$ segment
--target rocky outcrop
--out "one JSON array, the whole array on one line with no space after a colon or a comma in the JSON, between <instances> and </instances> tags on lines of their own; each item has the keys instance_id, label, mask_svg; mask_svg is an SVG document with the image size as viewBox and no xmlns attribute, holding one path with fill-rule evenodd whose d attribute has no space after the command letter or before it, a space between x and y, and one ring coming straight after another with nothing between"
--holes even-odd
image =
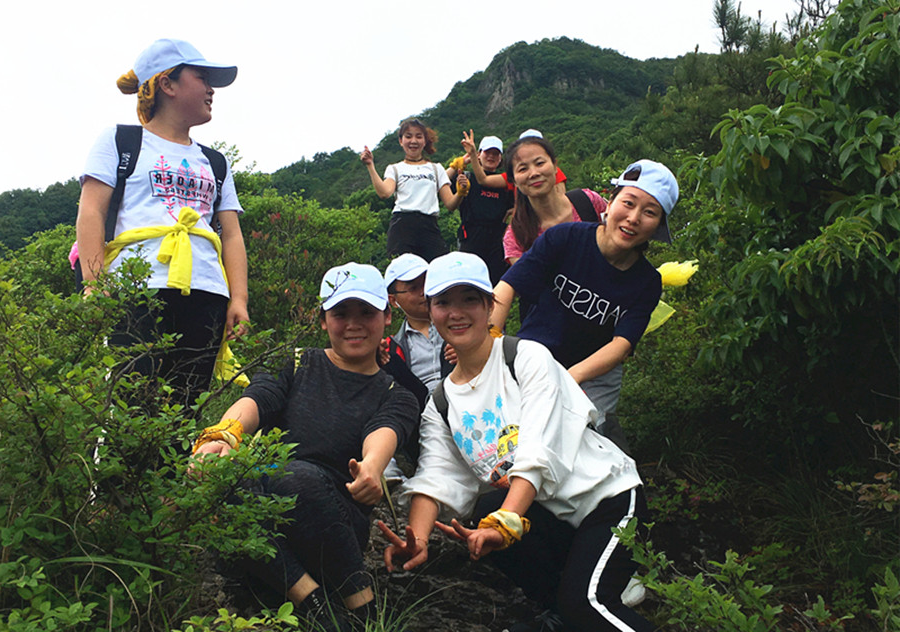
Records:
<instances>
[{"instance_id":1,"label":"rocky outcrop","mask_svg":"<svg viewBox=\"0 0 900 632\"><path fill-rule=\"evenodd\" d=\"M495 74L486 80L484 85L490 90L490 96L486 108L485 115L487 119L495 119L512 111L515 104L515 87L517 82L525 79L517 71L512 61L508 57Z\"/></svg>"}]
</instances>

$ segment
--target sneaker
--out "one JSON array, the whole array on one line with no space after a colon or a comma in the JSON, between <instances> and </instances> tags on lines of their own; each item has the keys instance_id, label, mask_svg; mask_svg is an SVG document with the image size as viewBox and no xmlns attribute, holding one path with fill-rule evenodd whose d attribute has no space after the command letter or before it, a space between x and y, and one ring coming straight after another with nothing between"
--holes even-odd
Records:
<instances>
[{"instance_id":1,"label":"sneaker","mask_svg":"<svg viewBox=\"0 0 900 632\"><path fill-rule=\"evenodd\" d=\"M540 614L531 622L522 622L514 624L504 630L503 632L564 632L564 626L563 621L557 613L551 610L546 610Z\"/></svg>"},{"instance_id":2,"label":"sneaker","mask_svg":"<svg viewBox=\"0 0 900 632\"><path fill-rule=\"evenodd\" d=\"M305 621L311 632L350 632L352 628L343 613L343 605L333 607L324 597L324 592L318 589L312 593L300 604L298 613Z\"/></svg>"},{"instance_id":3,"label":"sneaker","mask_svg":"<svg viewBox=\"0 0 900 632\"><path fill-rule=\"evenodd\" d=\"M392 486L399 483L405 482L407 478L403 473L398 464L395 458L392 458L384 470L384 477L387 483Z\"/></svg>"},{"instance_id":4,"label":"sneaker","mask_svg":"<svg viewBox=\"0 0 900 632\"><path fill-rule=\"evenodd\" d=\"M646 597L646 589L639 579L632 577L621 595L621 600L624 606L631 608L638 605L644 601Z\"/></svg>"}]
</instances>

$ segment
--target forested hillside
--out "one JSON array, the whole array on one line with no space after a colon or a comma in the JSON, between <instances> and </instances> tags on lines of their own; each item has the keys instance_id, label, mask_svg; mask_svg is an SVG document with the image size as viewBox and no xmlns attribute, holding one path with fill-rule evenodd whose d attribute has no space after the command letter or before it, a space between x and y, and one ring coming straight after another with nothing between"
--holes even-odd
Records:
<instances>
[{"instance_id":1,"label":"forested hillside","mask_svg":"<svg viewBox=\"0 0 900 632\"><path fill-rule=\"evenodd\" d=\"M554 142L564 164L575 166L597 153L605 137L620 129L627 128L640 111L646 94L663 95L677 62L671 59L639 61L575 40L561 38L529 44L520 42L498 53L486 70L456 84L446 99L421 114L424 121L439 133L438 152L433 159L445 162L462 152L459 143L463 131L472 128L480 135L494 134L511 143L526 128L539 128ZM347 148L330 154L318 154L310 160L302 160L273 174L273 183L281 194L303 190L306 196L328 205L340 204L350 193L369 186L368 177L358 164L358 156ZM394 134L388 134L373 150L379 167L403 158ZM574 167L572 175L578 180L578 169Z\"/></svg>"},{"instance_id":2,"label":"forested hillside","mask_svg":"<svg viewBox=\"0 0 900 632\"><path fill-rule=\"evenodd\" d=\"M457 83L446 98L420 116L439 133L438 152L433 159L444 162L461 153L459 142L463 130L474 129L478 135L494 134L511 143L526 128L539 128L554 144L572 186L595 186L597 173L637 155L670 160L677 151L716 151L720 144L709 132L727 109L780 98L765 86L765 58L790 50L784 39L763 40L742 54L711 55L691 53L677 59L635 60L576 40L561 38L531 43L519 42L499 52L485 70ZM327 207L364 203L374 208L385 208L389 202L378 200L369 187L369 180L355 150L344 148L331 153L321 152L271 173L271 183L280 194L298 193ZM19 249L30 234L75 220L79 187L73 180L49 186L45 191L22 189L0 193L0 248ZM394 134L387 134L373 150L379 168L403 158Z\"/></svg>"},{"instance_id":3,"label":"forested hillside","mask_svg":"<svg viewBox=\"0 0 900 632\"><path fill-rule=\"evenodd\" d=\"M62 183L56 183L47 187L44 191L29 189L18 189L0 193L0 254L6 249L15 249L23 246L26 238L36 232L50 229L60 224L74 224L77 212L77 203L80 192L80 187L75 179Z\"/></svg>"}]
</instances>

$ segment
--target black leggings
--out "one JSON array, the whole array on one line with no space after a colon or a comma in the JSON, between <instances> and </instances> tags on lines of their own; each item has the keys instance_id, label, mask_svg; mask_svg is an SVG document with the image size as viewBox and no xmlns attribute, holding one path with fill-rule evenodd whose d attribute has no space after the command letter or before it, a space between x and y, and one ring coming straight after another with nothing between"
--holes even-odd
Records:
<instances>
[{"instance_id":1,"label":"black leggings","mask_svg":"<svg viewBox=\"0 0 900 632\"><path fill-rule=\"evenodd\" d=\"M491 553L487 558L524 591L527 596L546 607L558 610L569 630L581 631L651 632L657 628L621 603L621 594L638 567L627 550L611 532L612 527L624 527L633 515L643 524L648 520L648 513L642 488L638 487L601 502L582 522L577 529L556 517L536 502L525 515L531 520L531 530L521 541L504 550ZM481 517L497 509L505 498L506 489L481 496L476 506L475 517Z\"/></svg>"},{"instance_id":2,"label":"black leggings","mask_svg":"<svg viewBox=\"0 0 900 632\"><path fill-rule=\"evenodd\" d=\"M372 585L372 580L366 569L363 554L369 535L369 519L358 506L338 489L337 484L320 465L304 461L291 461L287 467L288 475L277 479L266 479L254 486L254 491L261 494L289 497L296 496L296 505L284 515L290 520L278 527L281 536L270 540L276 549L275 559L240 560L236 563L245 571L261 580L284 598L291 587L307 572L320 584L347 597Z\"/></svg>"},{"instance_id":3,"label":"black leggings","mask_svg":"<svg viewBox=\"0 0 900 632\"><path fill-rule=\"evenodd\" d=\"M109 342L112 346L130 346L138 343L159 341L163 334L176 334L181 335L172 348L155 354L150 352L135 359L133 370L145 376L164 378L174 390L173 403L191 406L198 396L209 388L222 338L229 299L220 295L195 289L185 297L176 289L159 289L156 296L163 304L157 309L150 309L145 303L131 308L119 323ZM141 396L150 400L150 392ZM144 404L138 400L134 404Z\"/></svg>"},{"instance_id":4,"label":"black leggings","mask_svg":"<svg viewBox=\"0 0 900 632\"><path fill-rule=\"evenodd\" d=\"M449 250L439 230L436 215L429 215L417 212L394 212L391 216L387 236L387 247L388 255L392 257L407 253L413 253L418 255L429 262L440 255L447 254Z\"/></svg>"}]
</instances>

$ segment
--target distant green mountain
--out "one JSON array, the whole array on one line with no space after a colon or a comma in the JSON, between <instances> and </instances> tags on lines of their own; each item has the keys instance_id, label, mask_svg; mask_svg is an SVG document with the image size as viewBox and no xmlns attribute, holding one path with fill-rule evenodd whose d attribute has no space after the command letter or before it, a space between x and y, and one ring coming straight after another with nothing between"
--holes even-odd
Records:
<instances>
[{"instance_id":1,"label":"distant green mountain","mask_svg":"<svg viewBox=\"0 0 900 632\"><path fill-rule=\"evenodd\" d=\"M462 130L474 129L477 137L493 133L509 144L526 128L539 128L553 143L563 164L578 164L596 154L606 136L629 125L638 113L647 94L663 95L677 63L675 59L634 60L612 50L595 47L578 40L559 38L530 44L519 42L499 52L484 71L456 84L445 99L420 115L422 119L439 133L438 152L433 159L445 162L461 152L459 142ZM325 206L340 206L347 196L369 185L369 179L354 150L344 148L330 154L320 152L311 159L303 159L272 174L273 183L281 194L305 191L304 196L315 199ZM378 169L403 158L394 134L388 134L373 150ZM572 183L579 184L577 174L570 174Z\"/></svg>"}]
</instances>

